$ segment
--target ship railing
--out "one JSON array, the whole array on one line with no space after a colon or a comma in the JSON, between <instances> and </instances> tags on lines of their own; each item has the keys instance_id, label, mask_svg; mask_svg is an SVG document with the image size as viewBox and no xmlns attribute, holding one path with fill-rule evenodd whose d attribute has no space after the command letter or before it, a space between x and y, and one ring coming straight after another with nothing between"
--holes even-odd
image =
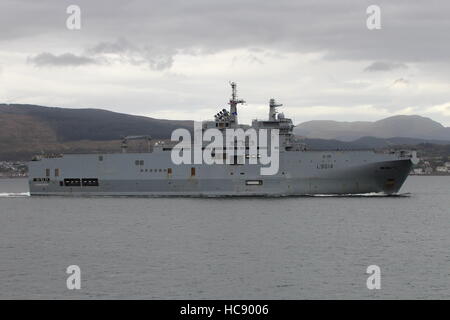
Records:
<instances>
[{"instance_id":1,"label":"ship railing","mask_svg":"<svg viewBox=\"0 0 450 320\"><path fill-rule=\"evenodd\" d=\"M56 154L52 153L50 154L44 154L34 155L31 160L34 161L39 161L44 158L46 159L57 158L62 158L63 156L63 154Z\"/></svg>"}]
</instances>

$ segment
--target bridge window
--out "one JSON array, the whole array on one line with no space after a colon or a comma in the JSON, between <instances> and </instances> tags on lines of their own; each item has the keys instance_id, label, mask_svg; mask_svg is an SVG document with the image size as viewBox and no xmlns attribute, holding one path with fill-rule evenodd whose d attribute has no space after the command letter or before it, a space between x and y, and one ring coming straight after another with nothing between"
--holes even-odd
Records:
<instances>
[{"instance_id":1,"label":"bridge window","mask_svg":"<svg viewBox=\"0 0 450 320\"><path fill-rule=\"evenodd\" d=\"M99 185L98 180L97 178L83 178L82 181L82 186L97 186Z\"/></svg>"},{"instance_id":2,"label":"bridge window","mask_svg":"<svg viewBox=\"0 0 450 320\"><path fill-rule=\"evenodd\" d=\"M45 172L47 177L51 176L50 175L50 169L46 169Z\"/></svg>"},{"instance_id":3,"label":"bridge window","mask_svg":"<svg viewBox=\"0 0 450 320\"><path fill-rule=\"evenodd\" d=\"M56 168L54 171L55 178L56 176L57 178L60 174L60 172L59 168Z\"/></svg>"},{"instance_id":4,"label":"bridge window","mask_svg":"<svg viewBox=\"0 0 450 320\"><path fill-rule=\"evenodd\" d=\"M81 186L81 180L77 178L67 178L69 179L64 179L64 185L67 186L71 187L76 186Z\"/></svg>"},{"instance_id":5,"label":"bridge window","mask_svg":"<svg viewBox=\"0 0 450 320\"><path fill-rule=\"evenodd\" d=\"M196 174L196 168L192 167L191 170L191 176L195 176Z\"/></svg>"}]
</instances>

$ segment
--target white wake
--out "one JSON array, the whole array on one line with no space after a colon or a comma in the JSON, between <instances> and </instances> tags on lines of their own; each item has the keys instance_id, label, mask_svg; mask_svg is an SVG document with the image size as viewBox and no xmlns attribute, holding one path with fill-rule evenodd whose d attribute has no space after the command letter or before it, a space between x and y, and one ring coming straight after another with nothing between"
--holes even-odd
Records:
<instances>
[{"instance_id":1,"label":"white wake","mask_svg":"<svg viewBox=\"0 0 450 320\"><path fill-rule=\"evenodd\" d=\"M374 192L372 193L350 194L311 194L307 196L316 197L408 197L412 194L408 193L397 193L393 194L379 193Z\"/></svg>"},{"instance_id":2,"label":"white wake","mask_svg":"<svg viewBox=\"0 0 450 320\"><path fill-rule=\"evenodd\" d=\"M0 198L2 197L7 198L24 197L29 197L30 195L30 193L28 192L22 192L18 193L0 193Z\"/></svg>"}]
</instances>

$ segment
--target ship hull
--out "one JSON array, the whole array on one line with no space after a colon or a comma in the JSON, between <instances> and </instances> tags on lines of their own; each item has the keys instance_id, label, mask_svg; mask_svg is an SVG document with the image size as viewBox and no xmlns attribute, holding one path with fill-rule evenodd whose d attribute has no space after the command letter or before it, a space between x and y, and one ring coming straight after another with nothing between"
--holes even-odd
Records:
<instances>
[{"instance_id":1,"label":"ship hull","mask_svg":"<svg viewBox=\"0 0 450 320\"><path fill-rule=\"evenodd\" d=\"M395 154L381 154L370 151L302 151L280 153L280 166L277 175L260 176L260 165L171 165L170 152L135 154L77 155L68 155L57 158L48 158L30 162L30 194L34 196L52 195L73 196L181 196L208 197L241 196L289 196L329 194L343 195L373 193L395 194L400 190L411 169L412 163L409 158L402 158Z\"/></svg>"}]
</instances>

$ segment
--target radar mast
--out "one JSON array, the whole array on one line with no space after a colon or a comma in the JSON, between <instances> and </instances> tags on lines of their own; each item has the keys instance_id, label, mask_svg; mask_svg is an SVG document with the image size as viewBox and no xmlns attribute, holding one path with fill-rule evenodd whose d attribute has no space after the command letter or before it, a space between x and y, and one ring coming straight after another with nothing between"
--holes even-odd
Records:
<instances>
[{"instance_id":1,"label":"radar mast","mask_svg":"<svg viewBox=\"0 0 450 320\"><path fill-rule=\"evenodd\" d=\"M235 82L231 82L230 84L232 88L232 94L231 98L229 102L230 108L230 123L236 125L238 124L237 115L237 105L240 104L244 104L245 102L244 100L240 99L237 98L237 85Z\"/></svg>"},{"instance_id":2,"label":"radar mast","mask_svg":"<svg viewBox=\"0 0 450 320\"><path fill-rule=\"evenodd\" d=\"M276 115L277 111L276 108L282 106L282 104L277 104L274 98L270 99L269 104L270 109L269 112L269 121L276 121Z\"/></svg>"}]
</instances>

